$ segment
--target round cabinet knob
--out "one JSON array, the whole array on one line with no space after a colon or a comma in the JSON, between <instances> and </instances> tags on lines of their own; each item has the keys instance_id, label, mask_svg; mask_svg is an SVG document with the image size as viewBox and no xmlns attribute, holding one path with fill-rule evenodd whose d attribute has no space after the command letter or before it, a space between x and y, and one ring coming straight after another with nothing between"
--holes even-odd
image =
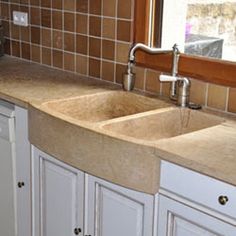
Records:
<instances>
[{"instance_id":1,"label":"round cabinet knob","mask_svg":"<svg viewBox=\"0 0 236 236\"><path fill-rule=\"evenodd\" d=\"M81 233L83 231L79 228L75 228L74 230L74 234L76 235L80 235L78 234Z\"/></svg>"},{"instance_id":2,"label":"round cabinet knob","mask_svg":"<svg viewBox=\"0 0 236 236\"><path fill-rule=\"evenodd\" d=\"M23 188L21 187L25 186L25 183L23 182L18 182L18 184L17 184L19 188Z\"/></svg>"},{"instance_id":3,"label":"round cabinet knob","mask_svg":"<svg viewBox=\"0 0 236 236\"><path fill-rule=\"evenodd\" d=\"M218 199L219 203L222 205L226 205L226 204L229 200L227 196L220 196Z\"/></svg>"}]
</instances>

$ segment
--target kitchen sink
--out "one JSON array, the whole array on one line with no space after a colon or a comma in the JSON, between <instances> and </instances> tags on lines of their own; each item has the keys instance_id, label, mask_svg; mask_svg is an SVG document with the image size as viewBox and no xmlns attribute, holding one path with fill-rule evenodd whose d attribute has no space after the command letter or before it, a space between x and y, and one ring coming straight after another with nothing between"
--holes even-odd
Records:
<instances>
[{"instance_id":1,"label":"kitchen sink","mask_svg":"<svg viewBox=\"0 0 236 236\"><path fill-rule=\"evenodd\" d=\"M102 128L109 131L126 136L144 140L149 141L153 141L161 139L169 138L189 133L207 128L218 125L224 122L224 119L211 115L207 113L194 110L191 110L187 108L173 108L171 109L163 109L152 114L131 119L128 119L107 124L103 125Z\"/></svg>"},{"instance_id":2,"label":"kitchen sink","mask_svg":"<svg viewBox=\"0 0 236 236\"><path fill-rule=\"evenodd\" d=\"M62 100L53 101L43 104L48 108L65 115L78 120L90 122L97 122L104 121L116 118L121 117L153 110L170 106L170 104L160 100L147 97L133 93L120 91L109 91L107 92L102 92L94 94L84 95L79 97Z\"/></svg>"}]
</instances>

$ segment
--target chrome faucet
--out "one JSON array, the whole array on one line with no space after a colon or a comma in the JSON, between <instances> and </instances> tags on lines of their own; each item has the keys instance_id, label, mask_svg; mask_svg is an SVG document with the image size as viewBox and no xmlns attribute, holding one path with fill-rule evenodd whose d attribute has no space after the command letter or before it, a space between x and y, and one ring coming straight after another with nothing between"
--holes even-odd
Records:
<instances>
[{"instance_id":1,"label":"chrome faucet","mask_svg":"<svg viewBox=\"0 0 236 236\"><path fill-rule=\"evenodd\" d=\"M177 44L174 44L173 48L172 49L173 54L172 59L172 71L171 75L175 77L178 76L178 70L179 60L180 52L178 48ZM172 81L171 83L170 92L170 99L173 100L177 100L177 86L176 81Z\"/></svg>"},{"instance_id":2,"label":"chrome faucet","mask_svg":"<svg viewBox=\"0 0 236 236\"><path fill-rule=\"evenodd\" d=\"M140 43L136 43L131 49L129 53L129 57L127 71L128 72L123 75L123 89L127 91L129 91L133 90L135 83L135 75L132 71L132 68L135 63L135 54L136 50L140 49L151 54L164 54L174 52L174 50L171 50L167 49L167 50L160 48L153 48L147 46L147 45ZM177 63L178 62L178 58L174 61ZM176 68L178 68L178 66L173 66Z\"/></svg>"},{"instance_id":3,"label":"chrome faucet","mask_svg":"<svg viewBox=\"0 0 236 236\"><path fill-rule=\"evenodd\" d=\"M162 74L159 79L160 79L161 82L171 82L176 84L177 83L178 90L176 92L175 96L177 101L177 105L181 106L182 107L188 107L189 103L190 88L191 84L189 79L185 77L174 76L170 75L172 76ZM171 99L173 98L171 97L170 97Z\"/></svg>"},{"instance_id":4,"label":"chrome faucet","mask_svg":"<svg viewBox=\"0 0 236 236\"><path fill-rule=\"evenodd\" d=\"M171 50L170 49L154 48L149 47L144 44L140 43L138 43L132 47L130 51L129 56L127 71L128 72L123 75L123 89L127 91L129 91L133 90L135 83L135 73L132 72L132 68L135 63L135 54L136 50L140 49L151 54L161 54L172 53L173 57L172 58L172 69L171 76L163 75L160 76L160 81L165 82L171 82L170 95L170 99L176 101L177 99L177 104L183 107L187 106L189 102L189 96L190 82L187 78L179 77L178 74L178 67L180 52L176 44L175 44Z\"/></svg>"}]
</instances>

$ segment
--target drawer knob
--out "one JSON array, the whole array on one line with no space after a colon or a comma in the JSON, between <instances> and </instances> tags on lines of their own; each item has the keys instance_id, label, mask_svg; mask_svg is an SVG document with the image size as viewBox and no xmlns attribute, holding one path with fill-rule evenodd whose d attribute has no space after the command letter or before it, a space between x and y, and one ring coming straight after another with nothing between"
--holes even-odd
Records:
<instances>
[{"instance_id":1,"label":"drawer knob","mask_svg":"<svg viewBox=\"0 0 236 236\"><path fill-rule=\"evenodd\" d=\"M23 182L18 182L18 184L17 184L19 188L21 188L26 184Z\"/></svg>"},{"instance_id":2,"label":"drawer knob","mask_svg":"<svg viewBox=\"0 0 236 236\"><path fill-rule=\"evenodd\" d=\"M74 234L76 235L80 235L78 234L81 233L83 231L79 228L75 228L74 230Z\"/></svg>"},{"instance_id":3,"label":"drawer knob","mask_svg":"<svg viewBox=\"0 0 236 236\"><path fill-rule=\"evenodd\" d=\"M229 200L227 196L220 196L218 199L219 203L222 205L226 205L226 204Z\"/></svg>"}]
</instances>

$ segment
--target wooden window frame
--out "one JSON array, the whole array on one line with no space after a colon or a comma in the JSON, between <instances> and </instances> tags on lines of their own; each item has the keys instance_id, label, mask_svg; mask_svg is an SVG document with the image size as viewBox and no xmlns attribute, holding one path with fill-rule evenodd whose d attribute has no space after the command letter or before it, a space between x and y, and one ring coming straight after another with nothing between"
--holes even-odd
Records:
<instances>
[{"instance_id":1,"label":"wooden window frame","mask_svg":"<svg viewBox=\"0 0 236 236\"><path fill-rule=\"evenodd\" d=\"M193 78L203 81L231 87L236 87L236 63L228 61L207 58L196 56L189 55L181 53L180 57L179 66L179 74L183 76L187 76ZM135 9L134 32L134 43L141 42L147 44L148 40L149 18L150 0L135 0ZM165 72L171 72L172 58L171 54L161 55L151 55L147 53L141 51L137 51L136 62L138 66L146 67ZM157 4L162 1L156 0Z\"/></svg>"}]
</instances>

